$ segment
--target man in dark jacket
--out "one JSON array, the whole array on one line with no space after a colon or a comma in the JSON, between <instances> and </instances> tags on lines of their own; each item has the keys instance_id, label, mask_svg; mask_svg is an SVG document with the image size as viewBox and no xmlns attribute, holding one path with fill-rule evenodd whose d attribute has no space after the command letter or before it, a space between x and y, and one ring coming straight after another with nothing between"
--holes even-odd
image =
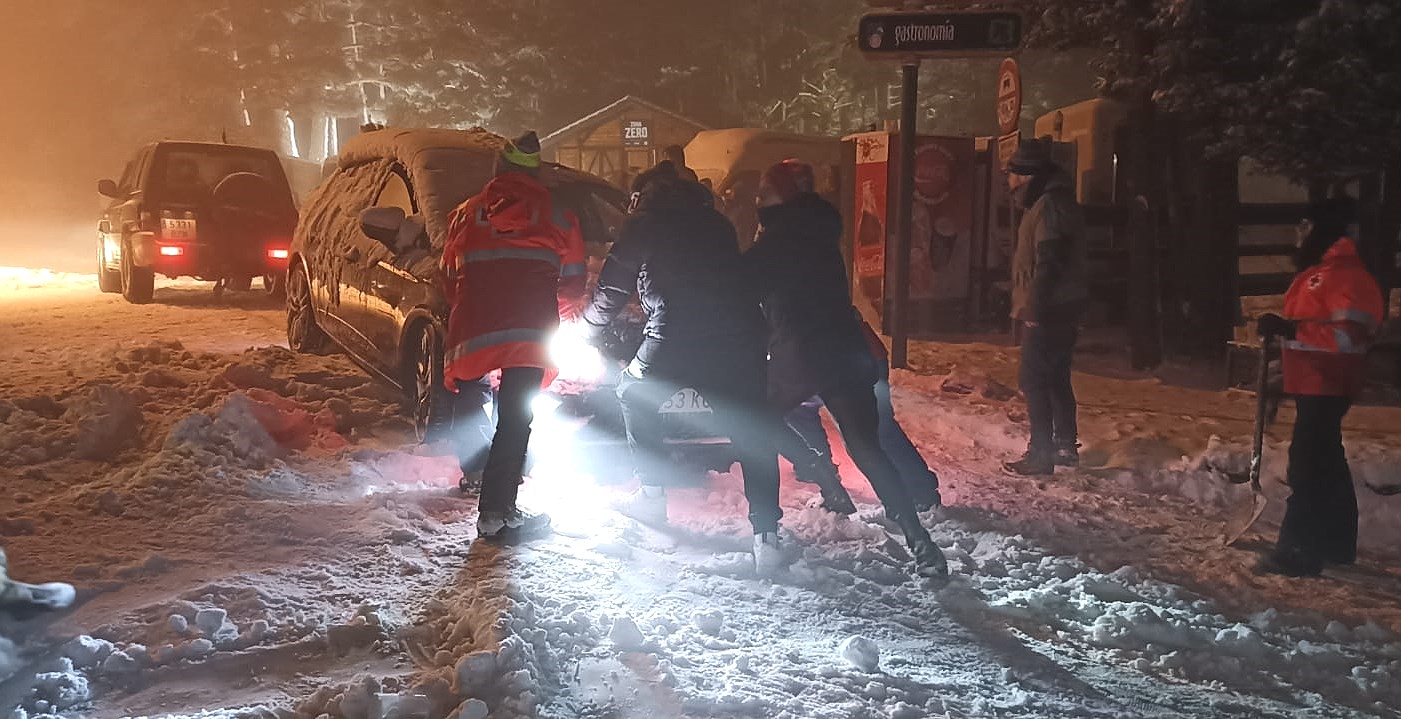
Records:
<instances>
[{"instance_id":1,"label":"man in dark jacket","mask_svg":"<svg viewBox=\"0 0 1401 719\"><path fill-rule=\"evenodd\" d=\"M671 162L663 162L634 181L633 208L600 271L597 289L583 317L598 343L614 318L635 294L648 317L641 345L623 373L617 390L640 488L619 510L641 521L665 523L667 506L662 479L669 470L658 413L662 405L684 386L697 390L710 403L715 423L731 438L742 467L750 520L754 532L756 569L763 575L775 571L782 562L777 535L779 518L777 454L772 443L776 421L764 404L765 386L764 325L757 298L742 274L737 241L731 224L711 206L709 194L700 184L683 179Z\"/></svg>"},{"instance_id":2,"label":"man in dark jacket","mask_svg":"<svg viewBox=\"0 0 1401 719\"><path fill-rule=\"evenodd\" d=\"M759 195L760 228L753 246L745 255L750 276L758 288L769 327L769 400L774 410L785 415L814 394L821 398L838 425L850 455L882 501L888 518L902 530L921 574L940 577L947 574L946 560L923 526L893 463L880 446L876 400L873 390L879 372L852 306L847 276L840 248L842 225L839 211L816 194L812 167L793 159L768 168L761 181ZM778 434L784 456L797 457L813 452L792 429Z\"/></svg>"},{"instance_id":3,"label":"man in dark jacket","mask_svg":"<svg viewBox=\"0 0 1401 719\"><path fill-rule=\"evenodd\" d=\"M1027 401L1031 436L1027 452L1021 459L1003 464L1007 472L1019 475L1044 475L1053 473L1055 466L1078 466L1077 409L1071 378L1071 360L1077 337L1077 325L1088 299L1088 268L1084 224L1071 178L1053 163L1049 142L1034 140L1022 143L1008 164L1008 181L1015 203L1024 210L1012 264L1012 317L1024 330L1021 352L1020 384Z\"/></svg>"}]
</instances>

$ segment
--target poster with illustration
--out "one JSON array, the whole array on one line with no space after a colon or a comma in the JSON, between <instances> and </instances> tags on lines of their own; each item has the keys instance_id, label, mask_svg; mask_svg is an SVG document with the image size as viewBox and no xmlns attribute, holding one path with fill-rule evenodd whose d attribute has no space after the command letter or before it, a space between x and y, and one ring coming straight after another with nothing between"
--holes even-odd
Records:
<instances>
[{"instance_id":1,"label":"poster with illustration","mask_svg":"<svg viewBox=\"0 0 1401 719\"><path fill-rule=\"evenodd\" d=\"M890 136L886 133L866 133L855 136L856 156L855 174L856 240L854 255L854 274L859 292L877 308L883 307L883 300L887 239L887 186Z\"/></svg>"},{"instance_id":2,"label":"poster with illustration","mask_svg":"<svg viewBox=\"0 0 1401 719\"><path fill-rule=\"evenodd\" d=\"M914 200L911 243L910 298L926 300L948 300L965 298L969 293L974 189L975 141L971 138L925 136L917 138L914 166Z\"/></svg>"}]
</instances>

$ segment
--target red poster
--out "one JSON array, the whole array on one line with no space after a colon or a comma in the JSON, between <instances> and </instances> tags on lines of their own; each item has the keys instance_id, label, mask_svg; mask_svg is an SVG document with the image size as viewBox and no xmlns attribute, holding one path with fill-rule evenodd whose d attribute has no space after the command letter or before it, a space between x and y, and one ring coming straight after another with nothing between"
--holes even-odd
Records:
<instances>
[{"instance_id":1,"label":"red poster","mask_svg":"<svg viewBox=\"0 0 1401 719\"><path fill-rule=\"evenodd\" d=\"M885 270L887 201L887 187L890 136L886 133L865 133L855 137L856 153L855 169L856 245L854 255L855 275L860 292L878 308L883 307L883 290Z\"/></svg>"},{"instance_id":2,"label":"red poster","mask_svg":"<svg viewBox=\"0 0 1401 719\"><path fill-rule=\"evenodd\" d=\"M914 199L911 240L910 275L910 298L915 299L951 300L965 298L969 291L972 230L975 143L972 138L940 137L918 137L914 165Z\"/></svg>"}]
</instances>

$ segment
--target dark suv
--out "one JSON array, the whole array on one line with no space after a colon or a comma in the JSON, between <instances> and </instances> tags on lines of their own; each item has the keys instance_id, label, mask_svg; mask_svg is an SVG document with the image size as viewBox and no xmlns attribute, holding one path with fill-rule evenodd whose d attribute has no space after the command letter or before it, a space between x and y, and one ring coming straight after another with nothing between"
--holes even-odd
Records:
<instances>
[{"instance_id":1,"label":"dark suv","mask_svg":"<svg viewBox=\"0 0 1401 719\"><path fill-rule=\"evenodd\" d=\"M297 213L285 173L277 155L270 150L245 146L190 142L156 142L143 147L127 165L119 181L101 180L98 192L112 200L99 222L96 258L100 290L121 293L131 303L148 303L152 298L156 273L172 278L185 276L215 282L215 291L249 289L253 277L261 277L268 294L279 295L283 291Z\"/></svg>"},{"instance_id":2,"label":"dark suv","mask_svg":"<svg viewBox=\"0 0 1401 719\"><path fill-rule=\"evenodd\" d=\"M387 129L361 134L343 146L336 169L306 199L293 242L287 284L287 335L292 350L315 353L331 341L367 370L401 388L413 403L415 424L422 438L447 420L447 390L443 388L443 339L448 309L438 265L446 237L449 212L478 191L493 177L495 157L504 141L481 130ZM555 201L578 215L586 244L601 255L623 217L626 195L597 177L555 164L541 168L541 180L550 188Z\"/></svg>"}]
</instances>

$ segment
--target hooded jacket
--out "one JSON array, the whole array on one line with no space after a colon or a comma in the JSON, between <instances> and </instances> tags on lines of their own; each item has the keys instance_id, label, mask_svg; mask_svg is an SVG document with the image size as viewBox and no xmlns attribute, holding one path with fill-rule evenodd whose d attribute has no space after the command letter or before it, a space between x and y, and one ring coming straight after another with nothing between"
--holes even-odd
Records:
<instances>
[{"instance_id":1,"label":"hooded jacket","mask_svg":"<svg viewBox=\"0 0 1401 719\"><path fill-rule=\"evenodd\" d=\"M1298 273L1286 294L1284 316L1295 323L1295 337L1284 342L1282 354L1285 392L1289 394L1356 397L1365 383L1366 353L1380 328L1384 307L1378 284L1365 268L1351 239L1344 237L1335 241L1322 256L1321 262Z\"/></svg>"},{"instance_id":2,"label":"hooded jacket","mask_svg":"<svg viewBox=\"0 0 1401 719\"><path fill-rule=\"evenodd\" d=\"M684 180L654 182L640 193L636 208L623 225L600 271L597 287L583 317L596 338L603 334L613 318L636 296L647 316L642 342L630 371L639 377L655 374L682 376L695 362L704 362L713 352L762 344L763 325L756 298L741 274L739 249L733 225L711 206L709 192L701 185Z\"/></svg>"},{"instance_id":3,"label":"hooded jacket","mask_svg":"<svg viewBox=\"0 0 1401 719\"><path fill-rule=\"evenodd\" d=\"M572 296L581 295L586 277L585 252L577 217L553 204L548 190L534 176L521 172L506 172L491 180L480 194L468 199L451 214L443 258L450 311L445 352L445 384L455 390L457 380L472 381L500 368L531 367L546 369L546 385L556 374L546 349L548 336L558 327L561 312Z\"/></svg>"},{"instance_id":4,"label":"hooded jacket","mask_svg":"<svg viewBox=\"0 0 1401 719\"><path fill-rule=\"evenodd\" d=\"M876 383L874 361L858 316L853 310L845 265L840 246L843 222L837 209L814 193L802 193L791 201L759 209L760 227L753 245L745 256L748 274L758 291L769 330L770 396L786 405L791 398L793 405L841 382Z\"/></svg>"},{"instance_id":5,"label":"hooded jacket","mask_svg":"<svg viewBox=\"0 0 1401 719\"><path fill-rule=\"evenodd\" d=\"M1062 171L1054 170L1048 174L1036 177L1022 188L1024 213L1020 224L1012 264L1011 316L1015 319L1035 322L1076 321L1088 300L1088 257L1083 216L1077 203L1071 178Z\"/></svg>"}]
</instances>

